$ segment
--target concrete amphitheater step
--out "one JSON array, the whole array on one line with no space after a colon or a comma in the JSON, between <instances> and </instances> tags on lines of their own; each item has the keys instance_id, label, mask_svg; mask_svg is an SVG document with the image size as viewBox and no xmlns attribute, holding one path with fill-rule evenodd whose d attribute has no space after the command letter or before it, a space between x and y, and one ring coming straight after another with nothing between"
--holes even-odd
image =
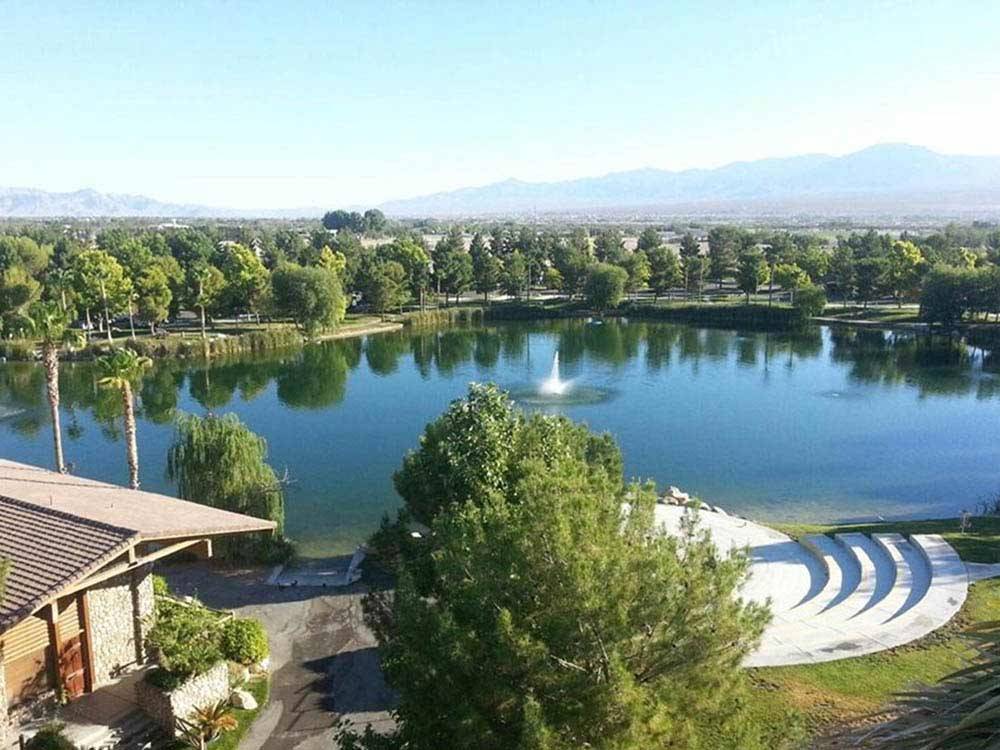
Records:
<instances>
[{"instance_id":1,"label":"concrete amphitheater step","mask_svg":"<svg viewBox=\"0 0 1000 750\"><path fill-rule=\"evenodd\" d=\"M900 534L873 534L872 538L893 560L896 567L896 585L894 590L906 593L905 598L882 624L887 624L900 617L917 605L927 593L931 580L931 571L926 558ZM891 609L891 604L885 609Z\"/></svg>"},{"instance_id":2,"label":"concrete amphitheater step","mask_svg":"<svg viewBox=\"0 0 1000 750\"><path fill-rule=\"evenodd\" d=\"M863 572L862 577L865 581L875 581L870 596L855 613L847 615L853 626L878 625L890 618L906 601L909 591L897 584L898 569L896 560L884 548L871 538L861 533L845 533L835 535L835 539L850 550L859 561ZM901 566L906 567L904 559Z\"/></svg>"}]
</instances>

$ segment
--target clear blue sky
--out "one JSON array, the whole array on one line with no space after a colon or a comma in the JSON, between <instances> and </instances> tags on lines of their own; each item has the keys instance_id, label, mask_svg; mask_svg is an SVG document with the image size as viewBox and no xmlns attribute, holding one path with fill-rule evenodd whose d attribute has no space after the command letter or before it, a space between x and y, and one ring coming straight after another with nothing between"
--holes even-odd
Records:
<instances>
[{"instance_id":1,"label":"clear blue sky","mask_svg":"<svg viewBox=\"0 0 1000 750\"><path fill-rule=\"evenodd\" d=\"M676 169L808 152L844 153L879 142L904 141L951 153L1000 153L1000 3L995 0L784 2L577 2L566 1L270 2L51 1L0 0L0 185L62 190L92 187L105 191L141 193L166 200L248 208L364 204L513 177L530 180L562 179L646 166Z\"/></svg>"}]
</instances>

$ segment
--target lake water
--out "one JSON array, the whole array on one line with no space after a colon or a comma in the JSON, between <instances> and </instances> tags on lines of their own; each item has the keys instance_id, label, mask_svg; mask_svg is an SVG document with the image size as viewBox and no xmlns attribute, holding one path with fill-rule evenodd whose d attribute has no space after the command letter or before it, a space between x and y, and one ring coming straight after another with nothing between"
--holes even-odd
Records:
<instances>
[{"instance_id":1,"label":"lake water","mask_svg":"<svg viewBox=\"0 0 1000 750\"><path fill-rule=\"evenodd\" d=\"M273 467L288 474L287 531L307 556L350 550L374 529L382 515L398 506L390 478L406 450L415 446L425 424L465 392L469 381L492 381L528 396L549 373L556 350L560 354L562 377L575 380L568 403L526 406L562 412L595 428L612 432L622 447L628 475L678 486L728 510L760 520L836 520L954 516L1000 488L1000 373L988 354L961 345L872 331L817 329L798 335L734 332L660 323L559 321L383 335L321 344L298 351L210 363L158 362L142 384L139 432L141 475L144 489L172 493L163 471L175 412L233 412L268 440ZM125 484L127 475L117 396L98 389L92 364L64 364L61 382L67 459L79 475ZM51 442L41 367L25 364L0 364L0 456L51 467Z\"/></svg>"}]
</instances>

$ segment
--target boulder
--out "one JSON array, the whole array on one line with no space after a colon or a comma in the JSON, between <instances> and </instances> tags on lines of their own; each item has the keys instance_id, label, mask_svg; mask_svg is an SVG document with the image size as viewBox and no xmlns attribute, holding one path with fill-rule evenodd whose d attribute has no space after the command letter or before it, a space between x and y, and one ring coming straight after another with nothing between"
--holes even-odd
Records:
<instances>
[{"instance_id":1,"label":"boulder","mask_svg":"<svg viewBox=\"0 0 1000 750\"><path fill-rule=\"evenodd\" d=\"M231 685L240 685L250 679L251 673L249 668L241 664L234 662L229 662L228 666L229 676L229 681Z\"/></svg>"},{"instance_id":2,"label":"boulder","mask_svg":"<svg viewBox=\"0 0 1000 750\"><path fill-rule=\"evenodd\" d=\"M238 688L232 691L229 701L234 708L246 710L253 710L258 707L258 703L252 694L243 689Z\"/></svg>"}]
</instances>

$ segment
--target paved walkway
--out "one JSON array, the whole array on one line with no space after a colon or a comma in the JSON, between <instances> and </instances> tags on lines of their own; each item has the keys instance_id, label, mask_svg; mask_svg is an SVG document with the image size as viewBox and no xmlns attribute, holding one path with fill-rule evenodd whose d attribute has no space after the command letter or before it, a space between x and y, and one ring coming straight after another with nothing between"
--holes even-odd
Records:
<instances>
[{"instance_id":1,"label":"paved walkway","mask_svg":"<svg viewBox=\"0 0 1000 750\"><path fill-rule=\"evenodd\" d=\"M363 727L367 722L384 731L392 727L389 711L395 698L384 683L378 663L374 636L363 622L361 600L368 589L359 584L327 593L318 589L279 588L265 584L267 571L230 572L217 570L202 564L168 566L161 569L176 594L196 596L209 606L236 610L238 615L260 618L268 631L272 655L272 697L241 746L241 750L335 750L334 727L341 718Z\"/></svg>"}]
</instances>

